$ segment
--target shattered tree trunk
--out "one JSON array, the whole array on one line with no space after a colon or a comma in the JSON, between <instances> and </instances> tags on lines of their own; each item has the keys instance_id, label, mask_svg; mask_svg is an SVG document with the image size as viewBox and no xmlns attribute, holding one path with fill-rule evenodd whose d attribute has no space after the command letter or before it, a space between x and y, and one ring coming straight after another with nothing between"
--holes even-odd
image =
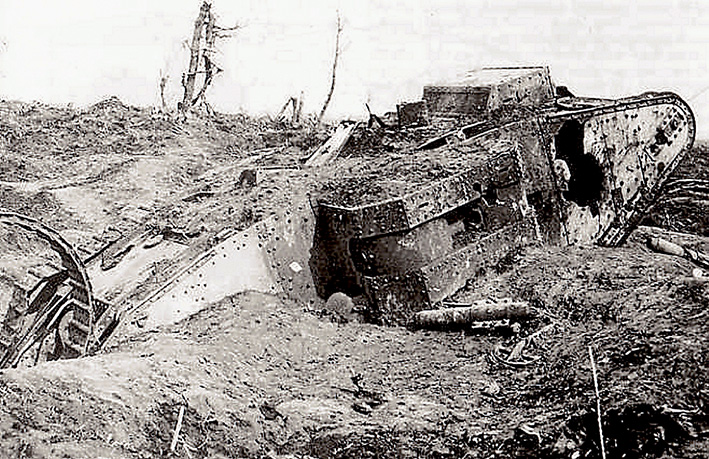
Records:
<instances>
[{"instance_id":1,"label":"shattered tree trunk","mask_svg":"<svg viewBox=\"0 0 709 459\"><path fill-rule=\"evenodd\" d=\"M305 165L309 167L317 166L321 166L337 158L357 126L357 122L349 125L344 124L340 124L334 134L319 148L306 160Z\"/></svg>"},{"instance_id":2,"label":"shattered tree trunk","mask_svg":"<svg viewBox=\"0 0 709 459\"><path fill-rule=\"evenodd\" d=\"M192 41L190 48L190 59L188 71L183 77L182 84L184 88L184 93L181 105L181 112L186 112L192 105L195 86L199 65L201 53L201 47L202 33L205 26L207 17L210 16L211 4L205 1L202 4L197 18L195 24Z\"/></svg>"},{"instance_id":3,"label":"shattered tree trunk","mask_svg":"<svg viewBox=\"0 0 709 459\"><path fill-rule=\"evenodd\" d=\"M213 58L216 51L216 39L230 38L232 32L240 28L238 24L233 27L223 27L216 24L216 18L211 9L211 4L204 0L195 24L190 52L191 52L188 72L183 77L182 83L184 88L184 94L180 109L183 115L202 100L208 112L214 112L206 102L205 94L213 79L222 70L215 62ZM197 78L200 73L204 73L204 79L201 87L195 96L195 89Z\"/></svg>"},{"instance_id":4,"label":"shattered tree trunk","mask_svg":"<svg viewBox=\"0 0 709 459\"><path fill-rule=\"evenodd\" d=\"M191 103L192 106L196 105L202 97L203 98L209 85L210 85L215 74L220 72L222 70L215 66L211 59L210 54L214 49L215 45L214 18L210 10L208 11L206 17L205 43L206 47L203 52L203 56L205 75L205 80L198 94L194 98Z\"/></svg>"},{"instance_id":5,"label":"shattered tree trunk","mask_svg":"<svg viewBox=\"0 0 709 459\"><path fill-rule=\"evenodd\" d=\"M277 120L285 119L285 113L290 105L292 109L291 118L291 123L295 125L299 123L301 118L304 97L304 93L301 91L299 98L292 96L285 103L276 116Z\"/></svg>"},{"instance_id":6,"label":"shattered tree trunk","mask_svg":"<svg viewBox=\"0 0 709 459\"><path fill-rule=\"evenodd\" d=\"M482 300L478 301L469 306L445 308L421 311L415 314L413 320L413 325L418 328L428 328L437 329L458 328L470 325L475 322L509 319L525 319L533 317L533 311L527 302L522 301L516 302L507 299L498 301Z\"/></svg>"},{"instance_id":7,"label":"shattered tree trunk","mask_svg":"<svg viewBox=\"0 0 709 459\"><path fill-rule=\"evenodd\" d=\"M290 97L283 106L276 116L276 120L282 119L281 118L287 110L288 106L292 104L295 105L294 97Z\"/></svg>"},{"instance_id":8,"label":"shattered tree trunk","mask_svg":"<svg viewBox=\"0 0 709 459\"><path fill-rule=\"evenodd\" d=\"M304 93L305 92L301 91L299 98L295 107L294 106L294 111L292 119L292 124L296 124L300 123L303 106L304 100Z\"/></svg>"}]
</instances>

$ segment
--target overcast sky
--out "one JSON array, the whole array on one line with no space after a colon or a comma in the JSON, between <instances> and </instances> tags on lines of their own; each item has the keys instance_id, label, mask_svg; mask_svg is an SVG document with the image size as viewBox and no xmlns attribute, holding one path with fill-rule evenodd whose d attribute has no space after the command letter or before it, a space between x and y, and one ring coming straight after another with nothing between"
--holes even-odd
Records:
<instances>
[{"instance_id":1,"label":"overcast sky","mask_svg":"<svg viewBox=\"0 0 709 459\"><path fill-rule=\"evenodd\" d=\"M222 44L219 59L225 71L216 78L207 98L220 111L276 112L289 96L305 91L306 111L318 111L328 90L334 47L336 9L344 20L343 47L335 92L328 115L363 117L367 100L378 113L392 109L397 101L421 99L423 84L452 78L467 70L481 66L549 64L555 82L569 86L576 94L607 97L630 95L649 90L674 90L691 103L699 122L699 137L709 138L709 2L703 0L589 1L509 0L479 1L327 0L213 0L213 8L223 25L243 25L234 38ZM169 76L168 97L172 104L181 96L180 77L189 58L185 40L190 37L201 0L128 0L114 1L84 0L0 0L0 98L88 105L113 94L134 105L155 105L159 99L158 84L161 72Z\"/></svg>"}]
</instances>

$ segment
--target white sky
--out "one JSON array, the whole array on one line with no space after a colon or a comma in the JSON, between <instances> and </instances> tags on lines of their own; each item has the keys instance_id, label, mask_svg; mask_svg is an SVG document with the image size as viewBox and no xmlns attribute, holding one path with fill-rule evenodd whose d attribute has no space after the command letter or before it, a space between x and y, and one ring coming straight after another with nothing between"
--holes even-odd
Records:
<instances>
[{"instance_id":1,"label":"white sky","mask_svg":"<svg viewBox=\"0 0 709 459\"><path fill-rule=\"evenodd\" d=\"M337 0L213 0L213 8L224 25L238 23L244 26L231 40L222 44L220 59L225 71L217 77L207 97L216 108L225 111L276 112L289 96L305 91L306 111L318 111L328 90L334 45L336 9L344 19L343 46L335 93L328 114L332 116L363 116L367 100L376 112L391 110L398 101L420 99L424 84L452 77L479 66L549 64L555 82L567 85L575 94L605 97L632 95L648 90L674 90L690 102L698 119L700 137L709 138L709 2L704 0L586 1L516 0L467 1ZM115 94L128 103L138 105L157 105L160 71L169 75L168 96L172 104L181 96L180 77L189 56L184 43L189 38L201 0L130 0L112 1L86 0L0 0L0 98L86 105Z\"/></svg>"}]
</instances>

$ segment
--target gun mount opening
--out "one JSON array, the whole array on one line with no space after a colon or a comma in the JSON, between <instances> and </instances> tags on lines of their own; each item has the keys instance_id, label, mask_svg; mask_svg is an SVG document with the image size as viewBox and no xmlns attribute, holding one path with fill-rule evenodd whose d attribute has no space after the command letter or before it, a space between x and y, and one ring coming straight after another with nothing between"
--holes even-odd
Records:
<instances>
[{"instance_id":1,"label":"gun mount opening","mask_svg":"<svg viewBox=\"0 0 709 459\"><path fill-rule=\"evenodd\" d=\"M568 189L563 192L564 198L577 204L582 207L593 206L601 199L604 185L604 172L602 166L594 156L584 152L584 125L577 120L567 120L561 127L555 137L556 158L565 161L569 168L570 176L568 183Z\"/></svg>"}]
</instances>

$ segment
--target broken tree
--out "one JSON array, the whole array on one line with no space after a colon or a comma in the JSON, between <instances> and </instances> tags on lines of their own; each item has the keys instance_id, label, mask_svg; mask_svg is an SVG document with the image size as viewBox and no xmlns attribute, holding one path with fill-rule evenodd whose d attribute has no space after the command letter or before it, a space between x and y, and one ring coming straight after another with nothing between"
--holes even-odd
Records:
<instances>
[{"instance_id":1,"label":"broken tree","mask_svg":"<svg viewBox=\"0 0 709 459\"><path fill-rule=\"evenodd\" d=\"M301 90L300 97L291 96L286 102L276 116L276 120L280 120L284 119L284 114L289 106L292 106L291 124L296 124L300 123L303 105L304 98L304 94Z\"/></svg>"},{"instance_id":2,"label":"broken tree","mask_svg":"<svg viewBox=\"0 0 709 459\"><path fill-rule=\"evenodd\" d=\"M183 74L182 83L184 90L183 98L178 107L183 114L196 105L200 100L204 100L205 94L215 75L224 70L215 63L213 56L216 52L215 42L219 38L230 38L232 32L238 29L239 25L232 27L224 27L216 25L210 2L203 1L195 23L192 40L190 47L190 59L187 73ZM203 74L202 85L195 96L195 92L198 74Z\"/></svg>"}]
</instances>

